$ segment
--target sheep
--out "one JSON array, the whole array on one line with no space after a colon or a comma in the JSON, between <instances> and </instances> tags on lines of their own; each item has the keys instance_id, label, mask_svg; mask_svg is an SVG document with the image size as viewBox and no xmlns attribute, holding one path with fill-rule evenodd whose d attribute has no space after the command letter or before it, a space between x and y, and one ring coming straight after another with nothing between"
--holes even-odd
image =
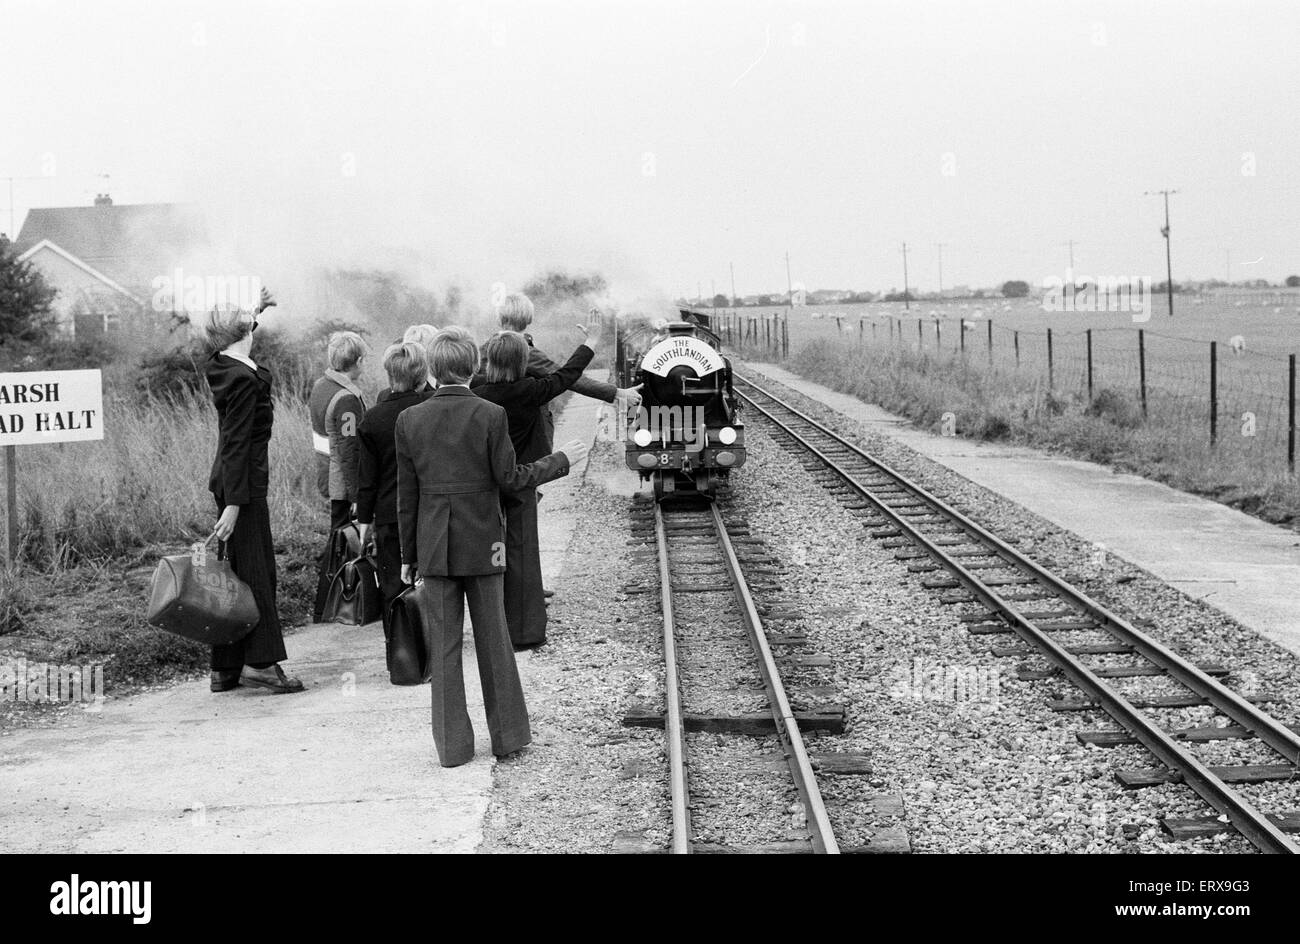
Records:
<instances>
[{"instance_id":1,"label":"sheep","mask_svg":"<svg viewBox=\"0 0 1300 944\"><path fill-rule=\"evenodd\" d=\"M1235 355L1241 355L1245 349L1245 344L1244 337L1239 334L1231 337L1228 343Z\"/></svg>"}]
</instances>

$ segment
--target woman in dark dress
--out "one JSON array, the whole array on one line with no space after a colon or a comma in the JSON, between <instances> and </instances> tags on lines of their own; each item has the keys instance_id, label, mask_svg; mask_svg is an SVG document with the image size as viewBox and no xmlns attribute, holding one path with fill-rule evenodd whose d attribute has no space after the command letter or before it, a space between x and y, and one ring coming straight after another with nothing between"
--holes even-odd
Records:
<instances>
[{"instance_id":1,"label":"woman in dark dress","mask_svg":"<svg viewBox=\"0 0 1300 944\"><path fill-rule=\"evenodd\" d=\"M302 681L287 677L279 664L286 656L276 598L276 567L267 502L269 474L268 448L273 420L271 372L251 360L252 334L257 325L257 316L275 302L264 289L261 302L254 312L232 310L211 312L206 326L207 341L213 352L203 366L218 415L218 443L209 484L220 514L214 534L223 544L234 573L251 588L260 615L259 622L248 635L233 644L211 648L211 691L220 693L244 685L284 693L304 691Z\"/></svg>"},{"instance_id":2,"label":"woman in dark dress","mask_svg":"<svg viewBox=\"0 0 1300 944\"><path fill-rule=\"evenodd\" d=\"M526 377L530 346L522 333L502 330L484 345L484 372L470 384L477 396L504 407L507 413L510 436L519 464L531 463L551 453L549 437L540 408L574 384L594 355L595 340L588 336L563 367L544 377ZM547 621L538 536L536 488L501 494L506 520L506 568L504 589L507 623L515 649L534 648L545 643Z\"/></svg>"}]
</instances>

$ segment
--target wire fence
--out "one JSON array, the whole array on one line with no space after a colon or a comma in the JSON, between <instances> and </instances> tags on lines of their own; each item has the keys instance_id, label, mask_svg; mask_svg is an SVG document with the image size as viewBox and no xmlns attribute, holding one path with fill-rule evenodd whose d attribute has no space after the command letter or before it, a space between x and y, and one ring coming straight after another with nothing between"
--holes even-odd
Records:
<instances>
[{"instance_id":1,"label":"wire fence","mask_svg":"<svg viewBox=\"0 0 1300 944\"><path fill-rule=\"evenodd\" d=\"M1213 447L1217 454L1296 471L1296 353L1246 351L1242 345L1184 338L1142 328L1095 328L1080 330L1006 328L989 319L825 315L814 335L846 347L919 352L959 370L987 372L994 382L1000 377L1038 383L1054 396L1076 396L1108 412L1130 409L1133 422L1167 430L1170 436L1190 437ZM745 357L783 362L791 355L789 313L718 310L713 317L724 343Z\"/></svg>"}]
</instances>

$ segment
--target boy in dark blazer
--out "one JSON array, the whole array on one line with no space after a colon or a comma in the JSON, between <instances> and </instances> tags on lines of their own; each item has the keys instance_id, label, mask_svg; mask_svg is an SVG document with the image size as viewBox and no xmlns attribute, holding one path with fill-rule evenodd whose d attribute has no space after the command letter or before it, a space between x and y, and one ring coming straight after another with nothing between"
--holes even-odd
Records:
<instances>
[{"instance_id":1,"label":"boy in dark blazer","mask_svg":"<svg viewBox=\"0 0 1300 944\"><path fill-rule=\"evenodd\" d=\"M389 631L389 604L402 591L400 546L396 498L397 474L395 451L395 426L399 415L407 409L424 401L433 393L427 386L427 353L422 343L398 342L384 351L383 364L389 380L388 395L367 411L357 431L360 458L356 515L362 547L373 535L376 561L384 605L383 622L386 638Z\"/></svg>"},{"instance_id":2,"label":"boy in dark blazer","mask_svg":"<svg viewBox=\"0 0 1300 944\"><path fill-rule=\"evenodd\" d=\"M439 386L428 400L401 413L396 421L397 507L403 582L412 583L422 575L421 611L425 619L431 675L433 737L442 766L466 764L474 754L473 734L466 706L461 655L464 607L468 599L493 754L501 758L527 745L531 739L526 708L506 622L503 589L506 562L505 525L500 502L501 492L534 487L567 474L571 464L585 457L589 448L577 440L529 465L517 465L504 408L475 396L467 386L479 361L477 345L462 328L441 330L430 347L430 369Z\"/></svg>"},{"instance_id":3,"label":"boy in dark blazer","mask_svg":"<svg viewBox=\"0 0 1300 944\"><path fill-rule=\"evenodd\" d=\"M484 344L484 371L473 379L470 386L478 396L503 407L507 414L510 436L518 462L531 463L551 452L550 439L540 412L551 400L573 385L593 356L596 340L588 336L563 367L541 379L525 375L531 348L522 334L503 330ZM537 648L546 642L547 620L539 544L536 488L526 488L503 496L503 509L506 515L507 565L505 580L506 617L514 649Z\"/></svg>"}]
</instances>

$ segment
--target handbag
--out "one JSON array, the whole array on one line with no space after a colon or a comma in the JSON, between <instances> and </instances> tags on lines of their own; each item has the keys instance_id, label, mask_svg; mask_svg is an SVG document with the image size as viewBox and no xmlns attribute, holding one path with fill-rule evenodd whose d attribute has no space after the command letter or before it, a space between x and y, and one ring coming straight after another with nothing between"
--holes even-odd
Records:
<instances>
[{"instance_id":1,"label":"handbag","mask_svg":"<svg viewBox=\"0 0 1300 944\"><path fill-rule=\"evenodd\" d=\"M328 556L326 566L326 571L332 578L345 563L362 555L362 550L359 529L355 522L351 522L331 532L328 541Z\"/></svg>"},{"instance_id":2,"label":"handbag","mask_svg":"<svg viewBox=\"0 0 1300 944\"><path fill-rule=\"evenodd\" d=\"M146 620L152 626L210 646L228 645L246 637L261 618L251 588L236 576L225 556L223 543L219 543L215 560L208 554L205 546L213 539L211 535L206 541L195 545L189 554L162 557L152 576Z\"/></svg>"},{"instance_id":3,"label":"handbag","mask_svg":"<svg viewBox=\"0 0 1300 944\"><path fill-rule=\"evenodd\" d=\"M424 624L420 604L420 584L406 588L390 602L388 615L387 660L391 683L395 685L418 685L429 681L431 674L429 666Z\"/></svg>"},{"instance_id":4,"label":"handbag","mask_svg":"<svg viewBox=\"0 0 1300 944\"><path fill-rule=\"evenodd\" d=\"M320 573L312 616L313 622L326 622L332 619L327 610L326 603L332 581L344 564L362 554L359 530L354 521L332 531L328 535L323 567Z\"/></svg>"},{"instance_id":5,"label":"handbag","mask_svg":"<svg viewBox=\"0 0 1300 944\"><path fill-rule=\"evenodd\" d=\"M338 622L353 625L365 625L378 619L382 616L383 603L377 569L373 561L367 556L359 555L344 563L335 574L329 586L322 613L322 622Z\"/></svg>"}]
</instances>

